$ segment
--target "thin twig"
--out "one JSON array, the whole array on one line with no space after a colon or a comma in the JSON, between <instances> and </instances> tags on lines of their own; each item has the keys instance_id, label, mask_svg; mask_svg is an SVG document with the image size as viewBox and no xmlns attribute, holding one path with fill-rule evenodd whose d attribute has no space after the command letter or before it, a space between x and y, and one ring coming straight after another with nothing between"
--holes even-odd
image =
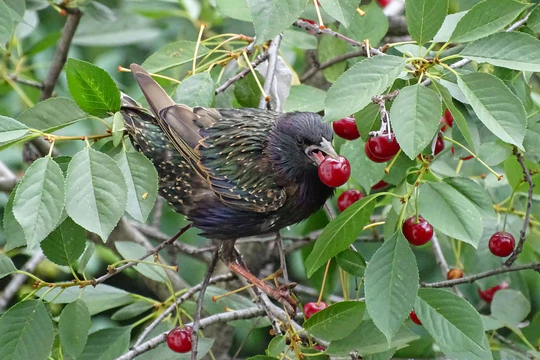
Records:
<instances>
[{"instance_id":1,"label":"thin twig","mask_svg":"<svg viewBox=\"0 0 540 360\"><path fill-rule=\"evenodd\" d=\"M540 273L540 263L529 263L531 264L520 265L512 267L503 266L498 268L483 272L468 276L462 278L431 283L422 283L421 286L427 288L438 288L451 287L457 285L468 283L472 283L477 280L485 278L504 273L525 270L534 270Z\"/></svg>"},{"instance_id":2,"label":"thin twig","mask_svg":"<svg viewBox=\"0 0 540 360\"><path fill-rule=\"evenodd\" d=\"M172 304L150 324L146 327L140 335L133 347L139 346L145 339L152 330L158 325L170 314L176 310L176 306L179 306L189 299L201 289L203 283L199 283L191 288L185 293L180 296L176 299L175 303ZM232 272L227 274L219 275L214 277L209 280L208 285L210 285L222 282L227 282L237 278Z\"/></svg>"},{"instance_id":3,"label":"thin twig","mask_svg":"<svg viewBox=\"0 0 540 360\"><path fill-rule=\"evenodd\" d=\"M216 249L204 279L201 285L199 293L196 304L197 305L195 317L193 324L193 328L191 340L192 340L192 345L191 360L197 360L198 346L198 332L200 328L200 322L202 310L202 306L204 298L205 293L210 281L211 276L216 268L219 258L219 249Z\"/></svg>"},{"instance_id":4,"label":"thin twig","mask_svg":"<svg viewBox=\"0 0 540 360\"><path fill-rule=\"evenodd\" d=\"M73 9L68 13L61 37L57 44L56 51L51 66L43 83L43 89L40 95L39 102L49 98L52 94L61 72L66 62L71 43L83 13L77 9Z\"/></svg>"},{"instance_id":5,"label":"thin twig","mask_svg":"<svg viewBox=\"0 0 540 360\"><path fill-rule=\"evenodd\" d=\"M511 341L507 339L503 336L495 332L494 336L497 340L504 344L513 350L528 358L532 360L535 360L535 356L528 353L523 349L519 347Z\"/></svg>"},{"instance_id":6,"label":"thin twig","mask_svg":"<svg viewBox=\"0 0 540 360\"><path fill-rule=\"evenodd\" d=\"M256 318L265 315L264 310L259 306L245 309L216 314L200 320L199 329L203 329L209 326L220 323L227 323L231 321ZM155 348L166 341L168 331L162 333L147 341L135 347L116 359L117 360L131 360L137 356ZM193 326L193 323L190 323L186 326Z\"/></svg>"},{"instance_id":7,"label":"thin twig","mask_svg":"<svg viewBox=\"0 0 540 360\"><path fill-rule=\"evenodd\" d=\"M522 169L525 179L529 186L528 193L527 206L522 229L520 232L520 236L519 241L517 246L509 257L504 264L505 266L510 267L517 259L518 255L522 252L524 243L526 238L526 234L530 224L530 218L532 207L533 197L534 193L533 192L535 185L533 181L530 173L526 166L525 162L522 155L514 145L513 152L517 159Z\"/></svg>"},{"instance_id":8,"label":"thin twig","mask_svg":"<svg viewBox=\"0 0 540 360\"><path fill-rule=\"evenodd\" d=\"M439 266L441 270L441 272L444 278L446 278L450 268L445 258L440 245L437 235L434 233L432 238L431 241L436 261ZM463 297L463 295L460 290L456 287L454 287L453 290L458 296Z\"/></svg>"},{"instance_id":9,"label":"thin twig","mask_svg":"<svg viewBox=\"0 0 540 360\"><path fill-rule=\"evenodd\" d=\"M9 74L11 75L7 75L7 77L16 82L29 86L39 89L43 89L43 85L41 82L30 80L24 79L14 74Z\"/></svg>"},{"instance_id":10,"label":"thin twig","mask_svg":"<svg viewBox=\"0 0 540 360\"><path fill-rule=\"evenodd\" d=\"M325 62L319 64L313 67L307 71L300 77L300 82L304 82L310 78L318 72L334 65L343 61L353 58L366 55L366 51L364 50L348 53L336 57Z\"/></svg>"},{"instance_id":11,"label":"thin twig","mask_svg":"<svg viewBox=\"0 0 540 360\"><path fill-rule=\"evenodd\" d=\"M128 268L132 267L136 265L141 261L158 252L167 246L173 243L186 231L193 225L189 224L179 231L179 232L169 239L163 242L159 245L152 249L148 250L146 254L142 256L136 261L129 262L117 268L111 270L106 274L92 281L92 285L95 286L105 281L109 278Z\"/></svg>"},{"instance_id":12,"label":"thin twig","mask_svg":"<svg viewBox=\"0 0 540 360\"><path fill-rule=\"evenodd\" d=\"M282 238L279 232L278 232L275 239L279 256L280 262L280 267L282 271L284 282L284 284L289 286L289 278L287 269L286 258ZM289 294L289 290L288 286L286 288L287 294Z\"/></svg>"},{"instance_id":13,"label":"thin twig","mask_svg":"<svg viewBox=\"0 0 540 360\"><path fill-rule=\"evenodd\" d=\"M0 298L0 313L4 311L10 301L24 283L28 277L24 274L15 274L11 280L5 288ZM22 266L21 270L28 272L33 272L40 262L45 259L45 255L40 251L38 251Z\"/></svg>"},{"instance_id":14,"label":"thin twig","mask_svg":"<svg viewBox=\"0 0 540 360\"><path fill-rule=\"evenodd\" d=\"M270 105L271 96L266 96L263 94L271 94L275 75L278 57L279 48L283 35L280 33L273 39L267 51L268 53L268 63L263 91L260 99L259 106L260 109L266 109L271 110Z\"/></svg>"},{"instance_id":15,"label":"thin twig","mask_svg":"<svg viewBox=\"0 0 540 360\"><path fill-rule=\"evenodd\" d=\"M224 91L235 82L241 79L247 75L250 71L250 67L246 67L237 74L234 76L230 78L223 84L216 89L215 92L216 95ZM269 55L268 52L265 52L261 54L252 62L251 63L251 67L255 68L256 67L268 58Z\"/></svg>"}]
</instances>

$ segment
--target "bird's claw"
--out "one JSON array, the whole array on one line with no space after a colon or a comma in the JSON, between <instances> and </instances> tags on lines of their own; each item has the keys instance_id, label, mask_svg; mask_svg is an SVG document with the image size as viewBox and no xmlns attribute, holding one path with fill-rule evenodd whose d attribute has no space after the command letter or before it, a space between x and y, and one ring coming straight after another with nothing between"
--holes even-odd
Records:
<instances>
[{"instance_id":1,"label":"bird's claw","mask_svg":"<svg viewBox=\"0 0 540 360\"><path fill-rule=\"evenodd\" d=\"M274 289L269 295L275 299L284 306L287 312L293 319L296 315L296 311L297 305L295 300L291 296L287 288L287 289L284 288L292 285L292 287L296 286L295 282L290 284L283 285L278 288Z\"/></svg>"}]
</instances>

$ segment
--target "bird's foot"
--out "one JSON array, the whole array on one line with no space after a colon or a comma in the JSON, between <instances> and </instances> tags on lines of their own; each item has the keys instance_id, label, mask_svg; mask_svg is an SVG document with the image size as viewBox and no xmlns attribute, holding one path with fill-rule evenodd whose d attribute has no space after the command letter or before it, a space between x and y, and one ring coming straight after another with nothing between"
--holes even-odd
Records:
<instances>
[{"instance_id":1,"label":"bird's foot","mask_svg":"<svg viewBox=\"0 0 540 360\"><path fill-rule=\"evenodd\" d=\"M275 299L283 305L290 316L296 316L296 309L297 305L295 300L290 296L290 290L296 286L296 283L285 284L275 288L262 281L259 279L243 266L237 262L228 264L229 269L247 279L251 283L256 286L267 295Z\"/></svg>"}]
</instances>

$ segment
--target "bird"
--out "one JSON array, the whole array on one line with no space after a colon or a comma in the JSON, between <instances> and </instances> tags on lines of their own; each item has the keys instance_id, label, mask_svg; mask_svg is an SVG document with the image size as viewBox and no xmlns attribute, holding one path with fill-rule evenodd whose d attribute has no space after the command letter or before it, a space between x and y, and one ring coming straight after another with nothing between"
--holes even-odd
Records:
<instances>
[{"instance_id":1,"label":"bird","mask_svg":"<svg viewBox=\"0 0 540 360\"><path fill-rule=\"evenodd\" d=\"M151 160L158 173L160 195L166 199L175 211L186 216L193 226L202 231L201 235L220 244L220 259L232 270L284 305L291 312L295 312L296 303L285 286L273 287L258 279L239 260L234 244L238 238L279 233L281 229L306 219L321 208L335 190L325 184L318 178L318 165L328 156L338 159L338 155L332 145L333 133L330 125L321 121L321 116L311 112L289 112L285 113L253 108L233 108L229 109L194 107L176 103L142 66L131 64L130 69L150 107L148 111L127 95L122 94L122 113L127 133L135 149Z\"/></svg>"}]
</instances>

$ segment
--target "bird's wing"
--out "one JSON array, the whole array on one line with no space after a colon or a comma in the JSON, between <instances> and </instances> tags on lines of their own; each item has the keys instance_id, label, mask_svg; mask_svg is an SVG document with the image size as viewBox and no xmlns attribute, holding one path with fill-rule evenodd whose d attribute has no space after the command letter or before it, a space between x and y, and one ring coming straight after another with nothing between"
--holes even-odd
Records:
<instances>
[{"instance_id":1,"label":"bird's wing","mask_svg":"<svg viewBox=\"0 0 540 360\"><path fill-rule=\"evenodd\" d=\"M268 212L276 210L282 206L286 198L286 191L276 183L276 179L269 159L265 152L266 140L277 115L279 114L255 109L219 109L222 119L201 132L205 137L200 148L201 160L200 165L207 175L212 188L224 203L232 207L255 212Z\"/></svg>"},{"instance_id":2,"label":"bird's wing","mask_svg":"<svg viewBox=\"0 0 540 360\"><path fill-rule=\"evenodd\" d=\"M176 104L159 84L139 65L133 64L130 67L134 76L147 100L157 123L177 150L199 176L205 180L221 201L229 206L243 210L259 212L274 211L283 205L286 197L285 190L275 184L271 166L264 152L264 139L268 136L275 119L279 114L255 109L239 109L221 110L199 107L191 108L182 104Z\"/></svg>"}]
</instances>

